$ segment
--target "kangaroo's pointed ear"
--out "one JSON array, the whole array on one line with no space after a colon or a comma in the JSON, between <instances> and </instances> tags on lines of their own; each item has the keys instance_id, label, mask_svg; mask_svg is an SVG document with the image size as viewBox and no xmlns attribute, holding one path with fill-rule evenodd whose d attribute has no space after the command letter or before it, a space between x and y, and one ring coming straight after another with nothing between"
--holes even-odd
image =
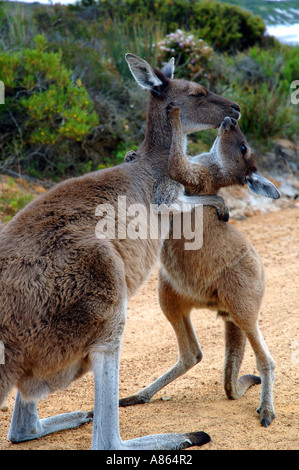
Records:
<instances>
[{"instance_id":1,"label":"kangaroo's pointed ear","mask_svg":"<svg viewBox=\"0 0 299 470\"><path fill-rule=\"evenodd\" d=\"M267 179L265 177L258 173L254 173L249 177L248 175L246 178L246 183L247 183L250 190L259 195L275 199L279 199L280 195L274 184Z\"/></svg>"},{"instance_id":2,"label":"kangaroo's pointed ear","mask_svg":"<svg viewBox=\"0 0 299 470\"><path fill-rule=\"evenodd\" d=\"M138 84L142 87L153 91L158 92L158 87L164 84L163 79L163 74L152 67L144 60L131 53L127 53L125 57L131 72L134 78Z\"/></svg>"},{"instance_id":3,"label":"kangaroo's pointed ear","mask_svg":"<svg viewBox=\"0 0 299 470\"><path fill-rule=\"evenodd\" d=\"M168 63L163 67L162 72L168 79L173 79L175 67L175 60L173 56Z\"/></svg>"}]
</instances>

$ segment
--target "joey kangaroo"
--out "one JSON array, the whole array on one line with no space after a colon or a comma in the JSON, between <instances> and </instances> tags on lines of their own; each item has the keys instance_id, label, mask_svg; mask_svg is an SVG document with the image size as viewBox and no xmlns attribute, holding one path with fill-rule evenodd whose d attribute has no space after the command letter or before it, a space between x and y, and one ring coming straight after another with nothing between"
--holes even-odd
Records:
<instances>
[{"instance_id":1,"label":"joey kangaroo","mask_svg":"<svg viewBox=\"0 0 299 470\"><path fill-rule=\"evenodd\" d=\"M161 245L161 239L98 239L95 234L97 206L107 203L116 209L119 195L125 196L127 204L139 203L149 208L160 180L167 173L171 142L171 129L165 110L168 103L176 99L181 109L183 136L192 131L219 126L226 115L239 119L240 109L237 104L210 92L204 88L188 81L173 79L174 67L173 59L160 72L145 61L132 54L127 54L126 59L134 78L140 86L150 91L145 139L140 148L142 156L134 165L128 163L64 181L26 206L0 233L0 339L5 351L5 364L0 364L0 407L8 393L14 386L18 389L8 438L13 442L35 439L59 430L75 427L93 420L92 449L178 449L206 443L210 438L203 432L154 435L123 441L119 433L118 392L119 360L122 335L125 323L127 299L134 294L148 275L158 256ZM39 399L56 390L64 388L90 370L94 372L95 398L93 417L91 413L78 412L68 413L40 420L37 411L37 403Z\"/></svg>"},{"instance_id":2,"label":"joey kangaroo","mask_svg":"<svg viewBox=\"0 0 299 470\"><path fill-rule=\"evenodd\" d=\"M231 225L219 220L211 207L204 207L203 234L203 247L196 251L184 251L185 238L173 239L171 226L169 237L163 243L160 260L161 264L159 272L159 299L162 310L174 329L177 339L179 353L178 362L167 372L151 384L134 395L120 400L120 406L149 402L156 392L192 367L202 359L202 352L191 322L190 316L192 308L207 308L218 311L225 323L225 343L224 386L228 398L236 399L242 396L251 385L262 383L261 403L258 409L262 426L268 427L275 415L272 394L275 364L268 350L258 326L258 317L264 291L264 272L262 263L256 251L240 233ZM169 180L168 186L156 197L160 202L170 204L175 201L168 199L176 182L183 184L187 194L216 194L221 187L237 184L247 184L255 193L278 199L279 193L273 184L257 172L253 154L235 119L226 116L219 129L218 135L209 153L205 153L188 160L184 154L181 122L178 106L170 106L169 117L172 128L172 143L169 161L169 174L174 181ZM245 375L238 379L239 372L244 352L247 337L256 355L257 366L262 378L251 375Z\"/></svg>"}]
</instances>

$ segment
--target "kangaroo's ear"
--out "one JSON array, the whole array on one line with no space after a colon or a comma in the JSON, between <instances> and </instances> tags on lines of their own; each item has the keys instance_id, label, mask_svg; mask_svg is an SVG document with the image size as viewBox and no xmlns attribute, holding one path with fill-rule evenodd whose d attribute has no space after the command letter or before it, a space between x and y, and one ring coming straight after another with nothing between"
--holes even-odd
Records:
<instances>
[{"instance_id":1,"label":"kangaroo's ear","mask_svg":"<svg viewBox=\"0 0 299 470\"><path fill-rule=\"evenodd\" d=\"M274 184L267 179L265 177L258 173L254 173L249 177L248 175L246 178L246 182L251 191L262 196L263 196L275 199L279 199L280 195Z\"/></svg>"},{"instance_id":2,"label":"kangaroo's ear","mask_svg":"<svg viewBox=\"0 0 299 470\"><path fill-rule=\"evenodd\" d=\"M175 67L175 61L173 56L168 63L162 68L162 73L169 79L173 79Z\"/></svg>"},{"instance_id":3,"label":"kangaroo's ear","mask_svg":"<svg viewBox=\"0 0 299 470\"><path fill-rule=\"evenodd\" d=\"M167 79L162 73L155 69L151 66L144 60L131 53L127 53L125 57L131 72L134 78L139 85L143 88L159 93L159 87L164 84Z\"/></svg>"}]
</instances>

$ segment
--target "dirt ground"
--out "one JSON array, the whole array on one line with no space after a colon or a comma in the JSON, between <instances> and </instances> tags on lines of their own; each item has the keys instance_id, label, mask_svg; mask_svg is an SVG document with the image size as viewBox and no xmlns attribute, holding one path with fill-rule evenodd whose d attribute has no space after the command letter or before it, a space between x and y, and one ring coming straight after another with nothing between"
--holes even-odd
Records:
<instances>
[{"instance_id":1,"label":"dirt ground","mask_svg":"<svg viewBox=\"0 0 299 470\"><path fill-rule=\"evenodd\" d=\"M292 208L261 215L255 215L244 220L231 222L253 243L263 259L267 278L266 291L261 313L260 326L270 351L276 362L276 378L274 390L274 399L276 418L267 429L261 427L256 410L259 404L260 386L253 387L238 401L227 401L222 385L222 375L224 344L222 319L217 319L214 312L196 309L191 316L201 344L204 356L202 362L157 394L149 404L120 409L120 425L122 438L127 439L147 434L169 432L184 432L204 430L211 436L212 442L199 449L207 450L299 450L299 208ZM172 329L160 310L157 297L157 268L155 268L149 280L129 303L127 323L124 336L120 377L120 397L128 396L148 384L174 364L177 358L176 342ZM47 436L41 439L16 445L9 443L6 438L13 409L15 391L8 398L0 414L0 449L13 450L35 449L40 450L89 450L91 445L92 424ZM53 394L39 404L39 415L43 417L79 409L88 411L93 408L93 376L89 374L66 390ZM257 373L254 356L248 344L241 373Z\"/></svg>"}]
</instances>

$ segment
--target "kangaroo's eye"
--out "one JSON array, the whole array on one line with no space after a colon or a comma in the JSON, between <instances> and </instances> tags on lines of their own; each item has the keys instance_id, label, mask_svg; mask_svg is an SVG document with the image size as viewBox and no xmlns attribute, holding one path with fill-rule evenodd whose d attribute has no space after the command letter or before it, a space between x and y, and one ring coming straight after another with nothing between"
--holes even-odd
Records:
<instances>
[{"instance_id":1,"label":"kangaroo's eye","mask_svg":"<svg viewBox=\"0 0 299 470\"><path fill-rule=\"evenodd\" d=\"M197 96L195 97L200 98L205 96L204 93L199 93L195 95Z\"/></svg>"},{"instance_id":2,"label":"kangaroo's eye","mask_svg":"<svg viewBox=\"0 0 299 470\"><path fill-rule=\"evenodd\" d=\"M247 149L245 145L243 144L241 144L240 149L243 156L246 154Z\"/></svg>"}]
</instances>

